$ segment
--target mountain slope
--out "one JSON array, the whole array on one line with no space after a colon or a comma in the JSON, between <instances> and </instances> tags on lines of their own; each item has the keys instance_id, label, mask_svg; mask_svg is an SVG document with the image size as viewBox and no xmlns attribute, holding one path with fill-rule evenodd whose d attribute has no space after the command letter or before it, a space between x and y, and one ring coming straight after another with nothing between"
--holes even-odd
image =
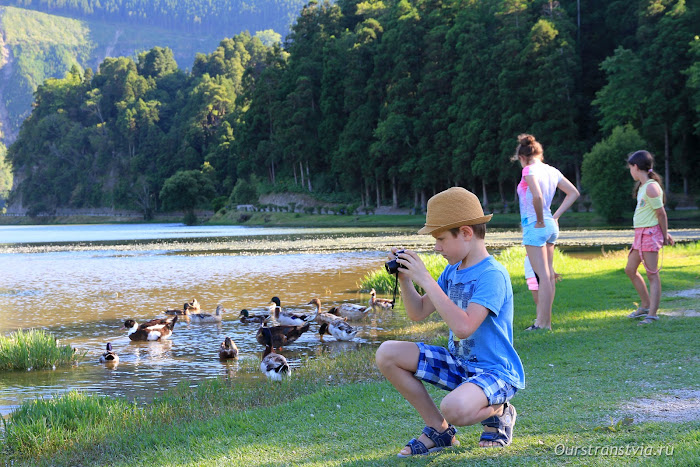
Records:
<instances>
[{"instance_id":1,"label":"mountain slope","mask_svg":"<svg viewBox=\"0 0 700 467\"><path fill-rule=\"evenodd\" d=\"M95 70L105 57L134 56L138 53L158 46L171 48L179 67L183 69L191 69L196 53L210 53L224 37L148 26L141 23L132 24L113 22L79 20L9 6L0 8L0 140L9 145L16 139L21 123L30 114L34 91L39 83L50 77L63 78L73 65ZM268 30L263 33L267 37L280 35ZM232 30L230 37L240 32Z\"/></svg>"}]
</instances>

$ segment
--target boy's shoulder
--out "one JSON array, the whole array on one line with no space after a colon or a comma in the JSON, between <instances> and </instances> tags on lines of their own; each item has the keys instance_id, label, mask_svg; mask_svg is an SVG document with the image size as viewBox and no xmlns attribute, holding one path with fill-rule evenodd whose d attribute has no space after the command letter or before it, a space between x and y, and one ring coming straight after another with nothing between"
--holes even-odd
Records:
<instances>
[{"instance_id":1,"label":"boy's shoulder","mask_svg":"<svg viewBox=\"0 0 700 467\"><path fill-rule=\"evenodd\" d=\"M476 264L464 269L458 270L459 263L452 265L447 265L441 274L450 274L454 273L467 274L471 275L472 274L481 275L491 270L496 270L505 274L506 277L510 277L505 267L495 258L491 254Z\"/></svg>"}]
</instances>

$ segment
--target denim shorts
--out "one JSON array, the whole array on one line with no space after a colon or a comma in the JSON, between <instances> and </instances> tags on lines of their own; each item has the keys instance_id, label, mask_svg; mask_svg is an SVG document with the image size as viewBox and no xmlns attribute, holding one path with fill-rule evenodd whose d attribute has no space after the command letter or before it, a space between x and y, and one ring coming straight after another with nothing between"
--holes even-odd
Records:
<instances>
[{"instance_id":1,"label":"denim shorts","mask_svg":"<svg viewBox=\"0 0 700 467\"><path fill-rule=\"evenodd\" d=\"M559 230L557 222L552 219L544 219L545 227L543 228L535 228L536 221L522 225L523 231L523 245L530 246L536 246L541 247L548 243L551 244L555 244L559 234Z\"/></svg>"},{"instance_id":2,"label":"denim shorts","mask_svg":"<svg viewBox=\"0 0 700 467\"><path fill-rule=\"evenodd\" d=\"M428 382L447 391L451 391L465 383L474 383L484 391L490 405L502 404L511 399L516 393L517 389L491 372L472 373L466 370L452 355L449 350L443 347L428 345L422 342L417 343L420 353L415 377L422 381Z\"/></svg>"}]
</instances>

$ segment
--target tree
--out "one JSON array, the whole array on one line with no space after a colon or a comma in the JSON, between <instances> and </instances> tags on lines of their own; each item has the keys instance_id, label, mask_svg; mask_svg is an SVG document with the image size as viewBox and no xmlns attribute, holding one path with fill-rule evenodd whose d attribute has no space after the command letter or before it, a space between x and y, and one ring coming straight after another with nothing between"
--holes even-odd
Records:
<instances>
[{"instance_id":1,"label":"tree","mask_svg":"<svg viewBox=\"0 0 700 467\"><path fill-rule=\"evenodd\" d=\"M10 165L6 162L5 157L7 152L4 144L0 142L0 212L4 212L4 207L12 186L13 180L13 176Z\"/></svg>"},{"instance_id":2,"label":"tree","mask_svg":"<svg viewBox=\"0 0 700 467\"><path fill-rule=\"evenodd\" d=\"M215 189L210 177L198 170L189 170L185 171L179 171L165 181L160 192L160 198L165 209L172 210L183 210L185 214L184 222L188 225L194 225L197 221L197 217L194 211L197 207L201 206L211 201L215 194Z\"/></svg>"},{"instance_id":3,"label":"tree","mask_svg":"<svg viewBox=\"0 0 700 467\"><path fill-rule=\"evenodd\" d=\"M629 153L646 147L647 143L642 139L637 130L630 125L613 128L611 135L595 145L592 150L583 156L582 175L583 186L590 195L596 212L610 222L619 220L623 212L634 206L631 196L625 196L626 192L631 192L633 183L626 166L626 158Z\"/></svg>"}]
</instances>

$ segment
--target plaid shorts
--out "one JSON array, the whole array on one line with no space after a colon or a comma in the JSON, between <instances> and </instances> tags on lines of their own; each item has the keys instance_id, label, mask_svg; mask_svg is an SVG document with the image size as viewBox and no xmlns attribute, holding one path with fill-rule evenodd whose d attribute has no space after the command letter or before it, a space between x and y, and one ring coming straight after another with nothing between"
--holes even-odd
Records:
<instances>
[{"instance_id":1,"label":"plaid shorts","mask_svg":"<svg viewBox=\"0 0 700 467\"><path fill-rule=\"evenodd\" d=\"M417 343L420 353L415 377L422 381L428 382L447 391L451 391L465 383L474 383L484 391L490 405L501 404L511 399L518 390L513 386L492 373L486 372L473 373L468 371L450 354L449 350L443 347L428 345L422 342Z\"/></svg>"}]
</instances>

